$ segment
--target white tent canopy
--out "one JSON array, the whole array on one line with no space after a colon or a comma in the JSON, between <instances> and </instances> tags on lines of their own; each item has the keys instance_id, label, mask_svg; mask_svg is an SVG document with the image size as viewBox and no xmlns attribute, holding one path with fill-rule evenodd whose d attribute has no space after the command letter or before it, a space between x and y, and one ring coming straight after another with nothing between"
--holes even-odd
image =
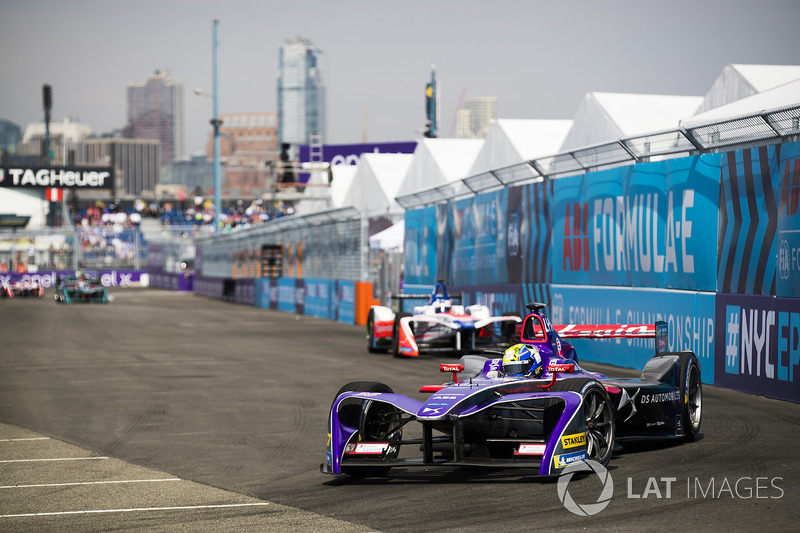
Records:
<instances>
[{"instance_id":1,"label":"white tent canopy","mask_svg":"<svg viewBox=\"0 0 800 533\"><path fill-rule=\"evenodd\" d=\"M35 189L17 189L9 187L4 187L0 196L0 213L31 217L25 229L43 229L46 225L47 203L41 199L42 193Z\"/></svg>"},{"instance_id":2,"label":"white tent canopy","mask_svg":"<svg viewBox=\"0 0 800 533\"><path fill-rule=\"evenodd\" d=\"M388 228L369 237L369 245L370 249L377 250L394 251L402 253L403 251L405 230L404 225L404 220L401 220Z\"/></svg>"},{"instance_id":3,"label":"white tent canopy","mask_svg":"<svg viewBox=\"0 0 800 533\"><path fill-rule=\"evenodd\" d=\"M800 79L779 86L727 104L719 106L681 121L681 125L685 127L692 127L711 122L735 118L775 109L800 103Z\"/></svg>"},{"instance_id":4,"label":"white tent canopy","mask_svg":"<svg viewBox=\"0 0 800 533\"><path fill-rule=\"evenodd\" d=\"M800 66L788 65L762 65L740 64L728 64L722 70L706 94L698 112L702 113L711 109L744 99L756 94L767 91L800 79ZM797 102L800 98L796 97L794 101Z\"/></svg>"},{"instance_id":5,"label":"white tent canopy","mask_svg":"<svg viewBox=\"0 0 800 533\"><path fill-rule=\"evenodd\" d=\"M492 123L483 144L470 170L468 175L476 175L489 170L500 168L540 157L554 154L558 152L572 124L572 120L498 119Z\"/></svg>"},{"instance_id":6,"label":"white tent canopy","mask_svg":"<svg viewBox=\"0 0 800 533\"><path fill-rule=\"evenodd\" d=\"M331 207L336 208L346 207L345 196L351 185L358 169L358 165L335 165L331 167L332 179L330 186L330 191Z\"/></svg>"},{"instance_id":7,"label":"white tent canopy","mask_svg":"<svg viewBox=\"0 0 800 533\"><path fill-rule=\"evenodd\" d=\"M484 142L483 139L426 139L418 141L409 170L395 197L415 192L421 190L449 183L469 176L470 170Z\"/></svg>"},{"instance_id":8,"label":"white tent canopy","mask_svg":"<svg viewBox=\"0 0 800 533\"><path fill-rule=\"evenodd\" d=\"M673 128L677 127L681 119L695 113L702 101L702 97L591 92L586 94L574 118L572 127L559 151L566 151L587 146L614 141L623 137Z\"/></svg>"},{"instance_id":9,"label":"white tent canopy","mask_svg":"<svg viewBox=\"0 0 800 533\"><path fill-rule=\"evenodd\" d=\"M404 210L395 200L399 188L408 171L414 156L410 154L376 153L365 153L360 156L356 171L348 189L343 196L343 205L353 206L369 217L378 216L402 215Z\"/></svg>"}]
</instances>

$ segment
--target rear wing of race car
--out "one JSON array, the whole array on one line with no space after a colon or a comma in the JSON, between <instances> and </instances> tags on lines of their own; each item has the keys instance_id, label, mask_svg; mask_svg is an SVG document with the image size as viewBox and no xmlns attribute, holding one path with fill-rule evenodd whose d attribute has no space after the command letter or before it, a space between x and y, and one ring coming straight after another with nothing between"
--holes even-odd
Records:
<instances>
[{"instance_id":1,"label":"rear wing of race car","mask_svg":"<svg viewBox=\"0 0 800 533\"><path fill-rule=\"evenodd\" d=\"M399 311L403 311L403 300L424 300L427 302L431 302L438 298L449 300L452 302L458 301L459 302L463 301L463 293L454 294L450 294L443 282L439 281L435 285L432 292L426 294L422 293L402 293L390 296L392 300L400 301Z\"/></svg>"},{"instance_id":2,"label":"rear wing of race car","mask_svg":"<svg viewBox=\"0 0 800 533\"><path fill-rule=\"evenodd\" d=\"M667 351L667 339L668 331L666 322L658 321L653 324L647 324L643 325L637 324L611 325L577 325L573 324L567 325L554 325L553 328L561 338L595 338L599 339L608 338L655 338L656 353L662 353Z\"/></svg>"},{"instance_id":3,"label":"rear wing of race car","mask_svg":"<svg viewBox=\"0 0 800 533\"><path fill-rule=\"evenodd\" d=\"M602 324L580 325L576 324L558 325L552 325L547 317L535 312L525 317L522 325L520 338L522 342L535 342L543 340L546 332L556 333L560 338L588 338L597 339L626 338L630 339L639 338L655 338L655 350L657 354L666 352L668 348L668 327L666 322L658 321L653 324Z\"/></svg>"},{"instance_id":4,"label":"rear wing of race car","mask_svg":"<svg viewBox=\"0 0 800 533\"><path fill-rule=\"evenodd\" d=\"M407 300L422 300L427 302L431 299L431 295L422 293L417 294L413 293L399 293L401 294L392 295L391 298L394 301L400 301L399 305L394 309L398 312L405 312L404 301ZM461 293L448 295L450 300L454 302L461 302L463 298ZM393 304L392 307L396 307Z\"/></svg>"}]
</instances>

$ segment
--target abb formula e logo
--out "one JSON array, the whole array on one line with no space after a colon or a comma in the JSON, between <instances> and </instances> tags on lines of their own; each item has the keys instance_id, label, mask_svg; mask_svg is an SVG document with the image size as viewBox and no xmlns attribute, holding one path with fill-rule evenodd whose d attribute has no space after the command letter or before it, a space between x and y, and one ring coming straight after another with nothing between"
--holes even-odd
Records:
<instances>
[{"instance_id":1,"label":"abb formula e logo","mask_svg":"<svg viewBox=\"0 0 800 533\"><path fill-rule=\"evenodd\" d=\"M570 203L566 205L563 246L563 271L589 271L590 251L588 225L589 217L588 202L581 203Z\"/></svg>"}]
</instances>

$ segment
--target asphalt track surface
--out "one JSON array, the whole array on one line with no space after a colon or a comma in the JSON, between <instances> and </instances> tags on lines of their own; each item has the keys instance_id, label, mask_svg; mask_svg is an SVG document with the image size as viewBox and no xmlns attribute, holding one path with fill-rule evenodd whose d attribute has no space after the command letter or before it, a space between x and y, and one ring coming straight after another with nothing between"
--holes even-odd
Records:
<instances>
[{"instance_id":1,"label":"asphalt track surface","mask_svg":"<svg viewBox=\"0 0 800 533\"><path fill-rule=\"evenodd\" d=\"M542 480L521 470L393 469L387 477L362 480L324 475L318 471L325 454L327 409L340 386L355 379L385 382L397 392L420 398L419 385L445 382L437 366L448 357L432 356L406 360L366 352L362 327L206 299L189 294L143 289L117 289L110 304L56 305L52 298L0 300L0 531L513 531L612 530L797 531L800 500L800 405L705 386L701 439L691 444L648 443L621 449L608 466L614 494L604 509L593 516L577 516L564 507L554 480ZM567 495L579 505L596 504L603 488L599 477L592 474L570 480ZM615 377L636 376L636 371L585 364Z\"/></svg>"}]
</instances>

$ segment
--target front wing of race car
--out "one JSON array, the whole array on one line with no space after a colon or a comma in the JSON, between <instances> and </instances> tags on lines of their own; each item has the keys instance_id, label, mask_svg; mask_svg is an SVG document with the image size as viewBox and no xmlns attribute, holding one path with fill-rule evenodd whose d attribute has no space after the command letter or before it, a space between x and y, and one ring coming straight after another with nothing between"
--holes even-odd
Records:
<instances>
[{"instance_id":1,"label":"front wing of race car","mask_svg":"<svg viewBox=\"0 0 800 533\"><path fill-rule=\"evenodd\" d=\"M468 383L460 389L451 386L441 390L424 403L400 394L375 392L347 392L340 395L333 403L330 415L327 460L321 467L322 472L330 474L375 475L392 467L477 466L501 468L532 468L542 475L554 475L571 463L587 459L587 447L593 445L589 424L593 423L585 413L598 410L596 404L588 405L595 397L580 390L545 390L538 384L524 382L520 384L499 384L470 392ZM460 393L465 396L460 409L446 409ZM605 420L613 433L613 413L608 411ZM579 381L594 383L594 391L599 393L601 388L589 379ZM509 386L520 391L498 390Z\"/></svg>"}]
</instances>

